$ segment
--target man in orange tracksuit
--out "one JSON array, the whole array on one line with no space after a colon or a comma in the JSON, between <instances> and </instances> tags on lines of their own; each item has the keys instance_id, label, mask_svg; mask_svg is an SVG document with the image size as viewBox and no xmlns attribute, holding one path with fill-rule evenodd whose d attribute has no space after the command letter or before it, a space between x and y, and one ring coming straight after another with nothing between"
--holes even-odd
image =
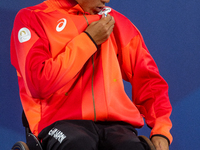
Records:
<instances>
[{"instance_id":1,"label":"man in orange tracksuit","mask_svg":"<svg viewBox=\"0 0 200 150\"><path fill-rule=\"evenodd\" d=\"M42 141L43 146L47 149L95 149L113 149L117 150L136 149L146 149L145 144L139 141L137 137L135 128L141 128L144 124L143 117L148 125L152 129L150 137L157 150L165 150L169 149L169 145L172 141L172 137L170 131L172 125L169 118L172 110L168 95L168 86L159 73L156 65L145 45L140 33L134 25L125 17L116 11L104 5L110 1L108 0L47 0L42 3L35 6L22 9L17 15L14 24L11 40L11 62L17 71L20 92L20 96L24 111L28 120L31 131ZM132 87L132 102L124 91L123 83L123 79L131 83Z\"/></svg>"}]
</instances>

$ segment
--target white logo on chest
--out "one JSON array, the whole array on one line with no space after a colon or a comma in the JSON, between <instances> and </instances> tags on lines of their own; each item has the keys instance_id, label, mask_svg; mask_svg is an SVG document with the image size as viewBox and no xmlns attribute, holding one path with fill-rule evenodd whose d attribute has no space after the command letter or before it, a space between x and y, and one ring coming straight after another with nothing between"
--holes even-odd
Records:
<instances>
[{"instance_id":1,"label":"white logo on chest","mask_svg":"<svg viewBox=\"0 0 200 150\"><path fill-rule=\"evenodd\" d=\"M63 18L57 21L59 22L58 25L56 27L56 31L59 32L60 32L66 27L67 21L65 18Z\"/></svg>"}]
</instances>

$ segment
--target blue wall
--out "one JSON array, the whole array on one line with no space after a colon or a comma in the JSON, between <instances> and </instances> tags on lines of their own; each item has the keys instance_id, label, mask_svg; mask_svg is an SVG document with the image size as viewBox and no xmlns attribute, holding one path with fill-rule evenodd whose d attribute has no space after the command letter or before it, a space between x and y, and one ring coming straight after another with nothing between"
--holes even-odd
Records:
<instances>
[{"instance_id":1,"label":"blue wall","mask_svg":"<svg viewBox=\"0 0 200 150\"><path fill-rule=\"evenodd\" d=\"M149 1L145 0L115 0L111 0L109 5L126 16L138 27L142 34L148 48L158 65L161 75L165 78L169 85L169 94L173 108L173 112L171 117L173 124L172 132L174 140L169 150L187 150L192 149L196 150L200 148L199 135L200 131L199 127L200 123L199 111L200 101L200 41L200 14L200 0L162 0L164 1L154 0ZM42 2L42 0L26 1L28 0L8 0L6 1L0 1L0 48L1 52L0 57L0 137L1 149L10 149L15 142L20 140L25 141L24 129L21 122L21 112L22 110L19 98L17 79L15 69L10 65L9 46L10 36L15 15L22 8ZM140 129L138 133L148 135L150 131L146 126L144 129ZM126 90L129 96L131 96L131 84L125 83Z\"/></svg>"}]
</instances>

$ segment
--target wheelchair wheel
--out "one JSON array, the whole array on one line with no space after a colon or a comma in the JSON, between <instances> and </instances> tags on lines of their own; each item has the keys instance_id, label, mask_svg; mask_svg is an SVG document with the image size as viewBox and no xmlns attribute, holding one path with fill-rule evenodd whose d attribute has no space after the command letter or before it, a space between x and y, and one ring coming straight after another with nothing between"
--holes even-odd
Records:
<instances>
[{"instance_id":1,"label":"wheelchair wheel","mask_svg":"<svg viewBox=\"0 0 200 150\"><path fill-rule=\"evenodd\" d=\"M15 143L12 148L11 150L29 150L29 149L26 143L25 143L21 141L20 141L16 143Z\"/></svg>"}]
</instances>

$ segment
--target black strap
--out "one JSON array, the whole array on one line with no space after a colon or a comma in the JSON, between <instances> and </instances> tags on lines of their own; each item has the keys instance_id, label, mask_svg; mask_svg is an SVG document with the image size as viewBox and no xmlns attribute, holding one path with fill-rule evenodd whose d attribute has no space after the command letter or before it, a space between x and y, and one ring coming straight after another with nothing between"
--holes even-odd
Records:
<instances>
[{"instance_id":1,"label":"black strap","mask_svg":"<svg viewBox=\"0 0 200 150\"><path fill-rule=\"evenodd\" d=\"M26 117L24 111L22 113L22 123L24 127L29 128L29 125Z\"/></svg>"}]
</instances>

